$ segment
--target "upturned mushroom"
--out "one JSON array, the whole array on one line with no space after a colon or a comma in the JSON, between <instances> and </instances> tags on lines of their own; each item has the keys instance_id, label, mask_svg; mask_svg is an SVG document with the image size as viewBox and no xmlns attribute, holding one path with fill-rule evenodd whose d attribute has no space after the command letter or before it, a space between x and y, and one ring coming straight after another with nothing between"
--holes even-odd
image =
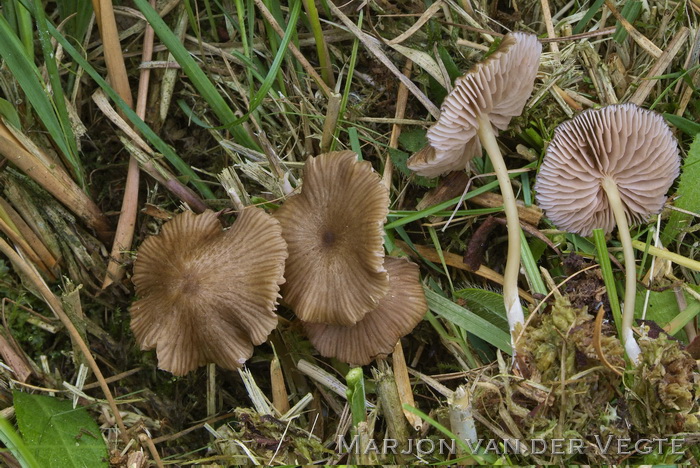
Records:
<instances>
[{"instance_id":1,"label":"upturned mushroom","mask_svg":"<svg viewBox=\"0 0 700 468\"><path fill-rule=\"evenodd\" d=\"M352 365L367 365L375 358L385 356L391 353L399 339L412 331L425 314L428 308L419 276L419 270L417 265L405 259L386 257L384 264L389 276L390 286L388 293L378 302L376 308L367 313L360 321L351 326L329 325L317 323L303 323L310 341L323 356L336 358Z\"/></svg>"},{"instance_id":2,"label":"upturned mushroom","mask_svg":"<svg viewBox=\"0 0 700 468\"><path fill-rule=\"evenodd\" d=\"M206 363L215 363L226 369L239 368L252 355L253 346L263 343L277 324L277 316L274 312L283 278L284 264L287 254L279 222L259 208L250 207L243 210L232 227L224 232L215 212L207 211L199 215L186 211L164 224L159 235L147 238L139 248L132 278L138 298L130 307L131 327L142 350L156 348L159 367L176 375L183 375Z\"/></svg>"},{"instance_id":3,"label":"upturned mushroom","mask_svg":"<svg viewBox=\"0 0 700 468\"><path fill-rule=\"evenodd\" d=\"M516 327L524 322L523 311L518 297L517 282L520 263L520 227L515 199L505 163L495 138L496 130L506 130L511 118L521 114L525 104L533 89L542 47L534 35L516 32L507 34L500 43L498 49L464 76L456 80L454 88L442 105L440 118L428 131L429 146L412 156L408 162L408 167L420 175L432 177L451 171L465 169L471 159L481 154L483 145L494 167L503 198L508 230L508 248L504 279L504 299L512 338Z\"/></svg>"},{"instance_id":4,"label":"upturned mushroom","mask_svg":"<svg viewBox=\"0 0 700 468\"><path fill-rule=\"evenodd\" d=\"M281 225L284 238L288 245L289 256L285 272L286 283L282 289L283 298L301 320L307 322L349 326L358 322L371 310L375 309L389 289L389 279L384 265L383 224L388 213L389 194L369 162L357 160L356 154L350 151L324 153L306 160L301 194L289 197L275 214Z\"/></svg>"},{"instance_id":5,"label":"upturned mushroom","mask_svg":"<svg viewBox=\"0 0 700 468\"><path fill-rule=\"evenodd\" d=\"M621 332L626 351L632 362L637 363L640 350L632 331L636 290L636 266L628 225L645 221L650 214L660 212L666 200L665 194L679 174L680 162L677 143L668 126L660 115L632 104L622 104L586 111L556 128L554 137L548 147L535 184L537 202L557 228L587 236L598 227L608 233L617 225L624 256L626 280Z\"/></svg>"}]
</instances>

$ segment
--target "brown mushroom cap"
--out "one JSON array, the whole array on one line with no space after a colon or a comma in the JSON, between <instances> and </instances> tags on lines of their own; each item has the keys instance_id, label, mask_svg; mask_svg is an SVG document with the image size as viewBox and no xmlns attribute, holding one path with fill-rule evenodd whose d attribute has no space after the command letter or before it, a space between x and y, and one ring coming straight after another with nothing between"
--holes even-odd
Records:
<instances>
[{"instance_id":1,"label":"brown mushroom cap","mask_svg":"<svg viewBox=\"0 0 700 468\"><path fill-rule=\"evenodd\" d=\"M386 257L385 266L389 274L390 288L386 296L381 299L377 307L356 324L349 327L311 323L303 323L312 344L324 357L333 357L353 365L366 365L377 357L390 354L399 339L410 332L421 320L428 308L422 286L420 282L418 266L405 259Z\"/></svg>"},{"instance_id":2,"label":"brown mushroom cap","mask_svg":"<svg viewBox=\"0 0 700 468\"><path fill-rule=\"evenodd\" d=\"M283 235L288 245L289 255L285 271L286 283L282 290L284 300L303 321L320 322L347 326L358 322L386 293L389 287L389 280L383 265L383 224L388 213L389 195L379 176L367 161L359 162L354 152L344 151L324 154L307 159L301 193L288 199L275 214L282 226Z\"/></svg>"},{"instance_id":3,"label":"brown mushroom cap","mask_svg":"<svg viewBox=\"0 0 700 468\"><path fill-rule=\"evenodd\" d=\"M561 229L587 236L597 227L609 232L615 227L615 219L601 184L604 178L609 177L616 182L628 222L633 223L644 221L650 214L659 212L666 201L665 195L679 173L680 160L677 143L664 119L657 113L642 109L632 104L606 106L602 109L585 111L573 119L560 125L547 149L535 186L537 202L552 222Z\"/></svg>"},{"instance_id":4,"label":"brown mushroom cap","mask_svg":"<svg viewBox=\"0 0 700 468\"><path fill-rule=\"evenodd\" d=\"M487 115L494 129L506 130L511 118L521 114L524 106L533 89L542 47L534 35L517 32L506 34L497 50L462 77L457 79L453 90L446 98L442 105L440 119L429 129L427 134L432 151L426 150L417 153L408 160L408 167L420 175L432 177L451 171L464 169L472 158L481 155L481 146L477 133L478 128L477 115L482 114Z\"/></svg>"},{"instance_id":5,"label":"brown mushroom cap","mask_svg":"<svg viewBox=\"0 0 700 468\"><path fill-rule=\"evenodd\" d=\"M254 346L264 342L277 323L275 309L287 254L279 222L259 208L249 207L244 210L230 229L224 232L214 212L207 211L199 215L185 211L164 225L159 235L147 238L139 248L132 279L139 299L130 307L131 327L142 350L156 348L159 367L176 375L183 375L199 366L212 362L228 369L239 368L252 354Z\"/></svg>"}]
</instances>

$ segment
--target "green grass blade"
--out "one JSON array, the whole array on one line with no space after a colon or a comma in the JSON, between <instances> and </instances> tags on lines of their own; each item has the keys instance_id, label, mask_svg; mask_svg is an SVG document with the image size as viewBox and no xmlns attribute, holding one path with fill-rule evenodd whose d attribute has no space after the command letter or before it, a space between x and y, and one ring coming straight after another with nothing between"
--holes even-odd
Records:
<instances>
[{"instance_id":1,"label":"green grass blade","mask_svg":"<svg viewBox=\"0 0 700 468\"><path fill-rule=\"evenodd\" d=\"M594 229L594 239L597 252L597 257L600 265L603 278L606 288L618 335L621 336L621 327L622 321L620 305L615 282L612 270L612 266L608 255L608 251L604 232L600 229Z\"/></svg>"},{"instance_id":2,"label":"green grass blade","mask_svg":"<svg viewBox=\"0 0 700 468\"><path fill-rule=\"evenodd\" d=\"M663 115L666 120L677 128L685 133L690 136L696 136L700 131L700 124L680 116L674 114L664 113Z\"/></svg>"},{"instance_id":3,"label":"green grass blade","mask_svg":"<svg viewBox=\"0 0 700 468\"><path fill-rule=\"evenodd\" d=\"M318 59L321 69L321 74L324 81L329 86L333 87L334 78L332 75L332 66L330 62L330 56L328 52L317 8L314 0L302 0L304 4L307 13L307 17L315 40ZM348 73L348 79L351 79L351 73ZM360 14L360 22L362 18L362 11Z\"/></svg>"},{"instance_id":4,"label":"green grass blade","mask_svg":"<svg viewBox=\"0 0 700 468\"><path fill-rule=\"evenodd\" d=\"M237 121L242 122L246 120L250 115L263 101L268 92L272 86L276 78L286 54L287 47L295 32L301 9L301 0L297 0L292 8L287 29L278 50L274 60L261 87L255 94L250 103L248 112Z\"/></svg>"},{"instance_id":5,"label":"green grass blade","mask_svg":"<svg viewBox=\"0 0 700 468\"><path fill-rule=\"evenodd\" d=\"M19 36L27 54L27 57L34 57L34 40L31 16L28 10L22 4L17 4L17 10L16 8L19 33Z\"/></svg>"},{"instance_id":6,"label":"green grass blade","mask_svg":"<svg viewBox=\"0 0 700 468\"><path fill-rule=\"evenodd\" d=\"M641 12L642 10L642 2L636 0L625 2L620 13L630 24L633 24ZM627 37L628 33L618 21L616 31L613 36L613 40L621 44Z\"/></svg>"},{"instance_id":7,"label":"green grass blade","mask_svg":"<svg viewBox=\"0 0 700 468\"><path fill-rule=\"evenodd\" d=\"M520 235L521 237L521 261L525 269L526 275L530 282L533 292L546 295L547 291L543 280L526 238L521 229Z\"/></svg>"},{"instance_id":8,"label":"green grass blade","mask_svg":"<svg viewBox=\"0 0 700 468\"><path fill-rule=\"evenodd\" d=\"M246 17L247 17L243 0L236 0L234 1L237 17L237 23L243 49L244 56L250 61L252 57L250 46L249 47L248 29L246 25ZM246 67L245 71L247 78L248 85L250 86L250 97L252 100L252 82L251 69L250 67Z\"/></svg>"},{"instance_id":9,"label":"green grass blade","mask_svg":"<svg viewBox=\"0 0 700 468\"><path fill-rule=\"evenodd\" d=\"M236 118L234 113L205 73L182 44L179 39L170 29L146 0L134 0L135 6L140 10L159 38L168 49L202 97L207 102L223 125L229 129L233 134L236 142L248 148L259 150L260 148L240 125L241 120Z\"/></svg>"},{"instance_id":10,"label":"green grass blade","mask_svg":"<svg viewBox=\"0 0 700 468\"><path fill-rule=\"evenodd\" d=\"M573 34L578 34L583 32L587 24L600 9L604 3L604 0L596 0L594 4L588 9L586 13L583 17L576 25L573 30Z\"/></svg>"},{"instance_id":11,"label":"green grass blade","mask_svg":"<svg viewBox=\"0 0 700 468\"><path fill-rule=\"evenodd\" d=\"M66 102L58 69L54 54L50 36L47 31L45 13L42 8L36 8L34 12L37 25L38 36L42 49L45 67L50 81L54 105L63 137L70 151L64 155L72 173L79 185L85 190L87 186L86 177L83 166L78 153L78 149L76 140L66 106Z\"/></svg>"},{"instance_id":12,"label":"green grass blade","mask_svg":"<svg viewBox=\"0 0 700 468\"><path fill-rule=\"evenodd\" d=\"M207 18L209 23L210 31L215 42L220 42L212 7L209 0L204 0L205 9Z\"/></svg>"},{"instance_id":13,"label":"green grass blade","mask_svg":"<svg viewBox=\"0 0 700 468\"><path fill-rule=\"evenodd\" d=\"M79 164L76 151L72 149L70 142L71 138L67 138L66 131L70 131L70 123L68 129L64 128L56 114L54 105L49 97L49 93L45 88L40 72L34 64L33 59L26 56L23 46L4 17L0 16L0 55L24 92L29 102L60 151L63 157L70 161L70 165ZM82 171L77 171L74 175L80 183ZM75 141L73 137L73 149L75 146ZM82 178L82 184L84 188L84 178ZM60 103L65 108L64 101Z\"/></svg>"},{"instance_id":14,"label":"green grass blade","mask_svg":"<svg viewBox=\"0 0 700 468\"><path fill-rule=\"evenodd\" d=\"M361 162L363 159L362 148L357 129L356 127L349 127L347 131L350 144L352 150L358 155L358 158Z\"/></svg>"},{"instance_id":15,"label":"green grass blade","mask_svg":"<svg viewBox=\"0 0 700 468\"><path fill-rule=\"evenodd\" d=\"M16 430L14 428L5 418L0 417L0 440L14 456L23 468L40 468L40 466L34 457L32 453Z\"/></svg>"},{"instance_id":16,"label":"green grass blade","mask_svg":"<svg viewBox=\"0 0 700 468\"><path fill-rule=\"evenodd\" d=\"M82 44L93 13L92 1L88 0L62 0L55 3L59 12L57 23L63 23L65 35L73 40L78 44Z\"/></svg>"},{"instance_id":17,"label":"green grass blade","mask_svg":"<svg viewBox=\"0 0 700 468\"><path fill-rule=\"evenodd\" d=\"M347 107L347 104L352 87L352 80L357 61L359 45L359 40L355 38L352 46L350 59L342 97L338 116L339 123L343 118ZM338 135L340 132L340 126L337 126L334 134L335 136L331 143L330 151L334 151L338 141ZM357 24L360 29L363 21L363 11L360 11ZM354 132L355 138L357 135L357 128L351 127Z\"/></svg>"},{"instance_id":18,"label":"green grass blade","mask_svg":"<svg viewBox=\"0 0 700 468\"><path fill-rule=\"evenodd\" d=\"M433 226L428 226L428 231L443 268L443 272L445 276L446 276L450 286L450 291L454 294L454 286L445 261L442 247L438 238L436 230Z\"/></svg>"},{"instance_id":19,"label":"green grass blade","mask_svg":"<svg viewBox=\"0 0 700 468\"><path fill-rule=\"evenodd\" d=\"M12 125L17 128L21 128L21 121L19 115L15 106L8 101L0 97L0 114Z\"/></svg>"},{"instance_id":20,"label":"green grass blade","mask_svg":"<svg viewBox=\"0 0 700 468\"><path fill-rule=\"evenodd\" d=\"M173 149L162 140L118 95L114 90L87 61L54 26L49 23L47 25L49 33L63 46L65 51L79 64L115 103L122 112L158 151L162 153L165 157L183 176L187 177L198 190L203 197L210 199L216 198L212 191L182 159L175 153Z\"/></svg>"},{"instance_id":21,"label":"green grass blade","mask_svg":"<svg viewBox=\"0 0 700 468\"><path fill-rule=\"evenodd\" d=\"M681 331L686 324L695 318L700 312L700 303L696 300L690 304L667 324L666 328L668 332L672 336Z\"/></svg>"},{"instance_id":22,"label":"green grass blade","mask_svg":"<svg viewBox=\"0 0 700 468\"><path fill-rule=\"evenodd\" d=\"M470 311L458 305L428 288L424 288L429 309L440 316L507 353L512 355L512 350L510 342L510 336L495 325L482 318Z\"/></svg>"}]
</instances>

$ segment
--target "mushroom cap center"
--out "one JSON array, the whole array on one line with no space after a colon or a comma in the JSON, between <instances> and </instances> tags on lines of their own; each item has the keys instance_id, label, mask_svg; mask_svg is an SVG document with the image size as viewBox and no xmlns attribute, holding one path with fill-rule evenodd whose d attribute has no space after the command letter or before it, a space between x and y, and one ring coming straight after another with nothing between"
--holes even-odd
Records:
<instances>
[{"instance_id":1,"label":"mushroom cap center","mask_svg":"<svg viewBox=\"0 0 700 468\"><path fill-rule=\"evenodd\" d=\"M333 246L335 244L336 240L336 235L332 230L328 229L324 229L322 233L322 245L325 247L329 248Z\"/></svg>"},{"instance_id":2,"label":"mushroom cap center","mask_svg":"<svg viewBox=\"0 0 700 468\"><path fill-rule=\"evenodd\" d=\"M200 291L201 287L201 276L195 269L190 267L185 269L180 276L180 285L179 289L181 294L186 295L191 295L196 294Z\"/></svg>"}]
</instances>

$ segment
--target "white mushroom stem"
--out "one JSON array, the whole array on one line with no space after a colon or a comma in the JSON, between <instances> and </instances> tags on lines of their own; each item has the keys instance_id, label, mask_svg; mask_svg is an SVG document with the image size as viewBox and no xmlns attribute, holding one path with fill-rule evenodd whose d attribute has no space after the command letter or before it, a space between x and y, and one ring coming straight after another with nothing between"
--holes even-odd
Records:
<instances>
[{"instance_id":1,"label":"white mushroom stem","mask_svg":"<svg viewBox=\"0 0 700 468\"><path fill-rule=\"evenodd\" d=\"M633 335L632 325L634 317L636 290L636 272L634 251L627 221L617 185L615 181L609 177L605 177L602 182L602 186L606 194L615 218L619 233L620 240L623 248L626 280L625 283L625 294L621 330L623 343L627 354L634 366L638 363L641 350Z\"/></svg>"},{"instance_id":2,"label":"white mushroom stem","mask_svg":"<svg viewBox=\"0 0 700 468\"><path fill-rule=\"evenodd\" d=\"M520 256L521 242L519 218L514 194L503 157L498 146L488 115L479 114L477 118L478 122L478 136L482 145L489 156L498 180L504 203L504 210L506 215L508 238L508 246L503 288L504 292L504 300L511 336L511 341L515 352L515 342L518 325L522 326L524 322L524 313L518 295L517 283L520 264Z\"/></svg>"}]
</instances>

